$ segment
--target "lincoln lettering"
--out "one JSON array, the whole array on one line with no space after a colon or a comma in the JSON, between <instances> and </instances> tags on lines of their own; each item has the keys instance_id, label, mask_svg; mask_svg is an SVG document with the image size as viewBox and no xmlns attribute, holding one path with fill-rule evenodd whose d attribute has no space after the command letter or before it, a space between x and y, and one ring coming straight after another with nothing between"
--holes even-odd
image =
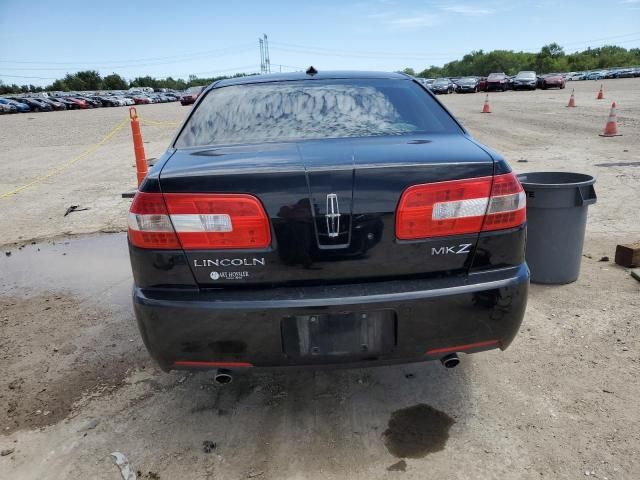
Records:
<instances>
[{"instance_id":1,"label":"lincoln lettering","mask_svg":"<svg viewBox=\"0 0 640 480\"><path fill-rule=\"evenodd\" d=\"M266 262L264 258L252 257L254 258L234 258L212 259L197 259L193 261L195 267L228 267L251 266L265 266Z\"/></svg>"}]
</instances>

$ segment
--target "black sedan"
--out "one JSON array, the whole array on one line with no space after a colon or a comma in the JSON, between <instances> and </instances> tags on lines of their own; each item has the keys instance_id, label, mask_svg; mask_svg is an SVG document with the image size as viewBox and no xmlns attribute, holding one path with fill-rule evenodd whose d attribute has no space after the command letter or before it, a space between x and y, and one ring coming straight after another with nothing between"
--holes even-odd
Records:
<instances>
[{"instance_id":1,"label":"black sedan","mask_svg":"<svg viewBox=\"0 0 640 480\"><path fill-rule=\"evenodd\" d=\"M462 77L456 82L457 86L456 93L476 93L480 91L480 77Z\"/></svg>"},{"instance_id":2,"label":"black sedan","mask_svg":"<svg viewBox=\"0 0 640 480\"><path fill-rule=\"evenodd\" d=\"M449 94L455 92L455 85L450 79L446 78L439 78L435 80L431 86L431 91L436 94Z\"/></svg>"},{"instance_id":3,"label":"black sedan","mask_svg":"<svg viewBox=\"0 0 640 480\"><path fill-rule=\"evenodd\" d=\"M42 97L40 100L50 105L51 105L54 110L66 110L67 108L65 104L52 97Z\"/></svg>"},{"instance_id":4,"label":"black sedan","mask_svg":"<svg viewBox=\"0 0 640 480\"><path fill-rule=\"evenodd\" d=\"M107 96L91 96L90 98L94 100L98 101L103 105L101 106L112 107L119 106L121 102L117 99L113 97Z\"/></svg>"},{"instance_id":5,"label":"black sedan","mask_svg":"<svg viewBox=\"0 0 640 480\"><path fill-rule=\"evenodd\" d=\"M517 74L513 80L512 85L513 90L521 90L525 89L530 90L535 90L537 85L537 77L535 71L522 71Z\"/></svg>"},{"instance_id":6,"label":"black sedan","mask_svg":"<svg viewBox=\"0 0 640 480\"><path fill-rule=\"evenodd\" d=\"M447 368L458 364L457 353L507 348L517 333L525 311L529 278L524 256L526 216L524 191L504 158L476 142L429 91L408 75L373 72L320 72L312 71L221 80L206 88L166 153L160 158L139 187L128 216L128 240L134 280L133 303L142 338L153 357L163 369L217 368L216 380L230 382L232 371L251 367L377 365L440 359Z\"/></svg>"}]
</instances>

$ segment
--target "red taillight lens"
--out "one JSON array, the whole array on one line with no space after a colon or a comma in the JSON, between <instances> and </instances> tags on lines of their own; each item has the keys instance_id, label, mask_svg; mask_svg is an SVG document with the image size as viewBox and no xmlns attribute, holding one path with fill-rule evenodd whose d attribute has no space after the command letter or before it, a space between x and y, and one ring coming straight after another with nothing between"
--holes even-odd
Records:
<instances>
[{"instance_id":1,"label":"red taillight lens","mask_svg":"<svg viewBox=\"0 0 640 480\"><path fill-rule=\"evenodd\" d=\"M138 192L135 197L129 215L129 238L133 245L143 248L164 249L226 249L267 248L271 242L270 226L268 218L259 200L250 195L240 194L167 194Z\"/></svg>"},{"instance_id":2,"label":"red taillight lens","mask_svg":"<svg viewBox=\"0 0 640 480\"><path fill-rule=\"evenodd\" d=\"M524 191L514 174L510 173L493 177L484 177L416 185L408 188L401 197L396 214L396 237L401 240L409 240L480 232L484 230L493 230L511 228L522 224L526 220Z\"/></svg>"},{"instance_id":3,"label":"red taillight lens","mask_svg":"<svg viewBox=\"0 0 640 480\"><path fill-rule=\"evenodd\" d=\"M148 193L138 192L135 196L128 217L128 231L129 239L133 245L141 248L160 249L179 249L180 245L177 237L170 220L162 194L158 193Z\"/></svg>"},{"instance_id":4,"label":"red taillight lens","mask_svg":"<svg viewBox=\"0 0 640 480\"><path fill-rule=\"evenodd\" d=\"M264 208L258 199L250 195L242 194L165 194L164 196L170 217L179 239L184 249L228 249L267 248L271 243L270 224Z\"/></svg>"}]
</instances>

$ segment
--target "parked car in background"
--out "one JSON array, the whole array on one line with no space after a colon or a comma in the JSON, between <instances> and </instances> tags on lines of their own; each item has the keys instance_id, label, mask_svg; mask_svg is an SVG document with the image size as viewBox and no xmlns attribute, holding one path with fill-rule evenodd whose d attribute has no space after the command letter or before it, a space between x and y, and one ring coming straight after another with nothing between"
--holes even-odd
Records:
<instances>
[{"instance_id":1,"label":"parked car in background","mask_svg":"<svg viewBox=\"0 0 640 480\"><path fill-rule=\"evenodd\" d=\"M502 73L491 73L487 78L487 91L505 91L509 89L509 79L506 74Z\"/></svg>"},{"instance_id":2,"label":"parked car in background","mask_svg":"<svg viewBox=\"0 0 640 480\"><path fill-rule=\"evenodd\" d=\"M479 77L463 77L458 80L456 92L459 93L476 93L480 91L480 81Z\"/></svg>"},{"instance_id":3,"label":"parked car in background","mask_svg":"<svg viewBox=\"0 0 640 480\"><path fill-rule=\"evenodd\" d=\"M64 97L75 104L76 104L77 108L81 109L85 109L92 108L92 105L84 99L79 97L73 96Z\"/></svg>"},{"instance_id":4,"label":"parked car in background","mask_svg":"<svg viewBox=\"0 0 640 480\"><path fill-rule=\"evenodd\" d=\"M565 87L565 80L562 74L556 73L552 73L550 74L546 74L541 77L540 87L543 89L553 88L557 88L564 89Z\"/></svg>"},{"instance_id":5,"label":"parked car in background","mask_svg":"<svg viewBox=\"0 0 640 480\"><path fill-rule=\"evenodd\" d=\"M531 90L535 90L537 85L537 77L535 71L520 71L514 78L512 88L515 90L520 90L524 89Z\"/></svg>"},{"instance_id":6,"label":"parked car in background","mask_svg":"<svg viewBox=\"0 0 640 480\"><path fill-rule=\"evenodd\" d=\"M14 106L16 110L16 112L21 113L25 113L30 111L31 110L29 106L27 104L20 102L7 98L0 97L0 104Z\"/></svg>"},{"instance_id":7,"label":"parked car in background","mask_svg":"<svg viewBox=\"0 0 640 480\"><path fill-rule=\"evenodd\" d=\"M485 77L481 76L480 78L479 76L479 81L478 86L480 91L486 92L487 90L487 77Z\"/></svg>"},{"instance_id":8,"label":"parked car in background","mask_svg":"<svg viewBox=\"0 0 640 480\"><path fill-rule=\"evenodd\" d=\"M148 96L138 93L134 93L132 94L125 95L125 98L129 98L133 100L136 105L145 104L150 104L154 102Z\"/></svg>"},{"instance_id":9,"label":"parked car in background","mask_svg":"<svg viewBox=\"0 0 640 480\"><path fill-rule=\"evenodd\" d=\"M74 110L80 108L80 107L77 102L71 100L70 98L66 97L50 97L59 102L64 104L67 110Z\"/></svg>"},{"instance_id":10,"label":"parked car in background","mask_svg":"<svg viewBox=\"0 0 640 480\"><path fill-rule=\"evenodd\" d=\"M53 110L61 111L67 109L67 106L63 103L52 97L39 97L40 100L52 106Z\"/></svg>"},{"instance_id":11,"label":"parked car in background","mask_svg":"<svg viewBox=\"0 0 640 480\"><path fill-rule=\"evenodd\" d=\"M424 86L427 87L427 79L422 77L414 77L414 79Z\"/></svg>"},{"instance_id":12,"label":"parked car in background","mask_svg":"<svg viewBox=\"0 0 640 480\"><path fill-rule=\"evenodd\" d=\"M17 113L18 111L17 107L13 104L7 102L3 102L3 99L0 99L0 114L4 114Z\"/></svg>"},{"instance_id":13,"label":"parked car in background","mask_svg":"<svg viewBox=\"0 0 640 480\"><path fill-rule=\"evenodd\" d=\"M89 97L96 100L97 100L101 102L103 106L108 107L112 107L119 106L122 104L121 103L117 98L109 96L101 95L97 95Z\"/></svg>"},{"instance_id":14,"label":"parked car in background","mask_svg":"<svg viewBox=\"0 0 640 480\"><path fill-rule=\"evenodd\" d=\"M204 92L170 147L149 172L136 193L128 218L128 240L134 283L131 299L145 346L162 369L223 369L212 376L228 384L232 371L271 367L381 365L439 359L447 368L459 364L458 354L508 348L518 331L526 309L529 273L525 260L526 217L525 192L503 157L478 143L430 93L404 74L373 72L315 73L311 76L300 72L269 76L252 76L218 81ZM315 108L319 105L345 105L341 108Z\"/></svg>"},{"instance_id":15,"label":"parked car in background","mask_svg":"<svg viewBox=\"0 0 640 480\"><path fill-rule=\"evenodd\" d=\"M195 86L193 87L189 87L185 92L180 98L180 103L184 106L193 104L204 89L204 86Z\"/></svg>"},{"instance_id":16,"label":"parked car in background","mask_svg":"<svg viewBox=\"0 0 640 480\"><path fill-rule=\"evenodd\" d=\"M432 83L431 90L436 94L449 94L455 92L455 86L452 81L448 78L438 78Z\"/></svg>"},{"instance_id":17,"label":"parked car in background","mask_svg":"<svg viewBox=\"0 0 640 480\"><path fill-rule=\"evenodd\" d=\"M618 71L617 70L615 77L616 78L633 78L634 76L634 69L622 69Z\"/></svg>"},{"instance_id":18,"label":"parked car in background","mask_svg":"<svg viewBox=\"0 0 640 480\"><path fill-rule=\"evenodd\" d=\"M569 76L568 80L573 81L578 81L585 80L586 76L584 72L578 72Z\"/></svg>"},{"instance_id":19,"label":"parked car in background","mask_svg":"<svg viewBox=\"0 0 640 480\"><path fill-rule=\"evenodd\" d=\"M595 71L591 72L588 72L585 77L586 80L600 80L605 78L605 72L603 71Z\"/></svg>"},{"instance_id":20,"label":"parked car in background","mask_svg":"<svg viewBox=\"0 0 640 480\"><path fill-rule=\"evenodd\" d=\"M39 99L28 97L9 97L15 101L26 104L30 107L31 111L38 112L49 112L53 110L53 107L49 104Z\"/></svg>"},{"instance_id":21,"label":"parked car in background","mask_svg":"<svg viewBox=\"0 0 640 480\"><path fill-rule=\"evenodd\" d=\"M83 95L75 97L81 100L83 100L88 103L90 109L91 108L98 108L103 106L102 102L100 100L84 95Z\"/></svg>"}]
</instances>

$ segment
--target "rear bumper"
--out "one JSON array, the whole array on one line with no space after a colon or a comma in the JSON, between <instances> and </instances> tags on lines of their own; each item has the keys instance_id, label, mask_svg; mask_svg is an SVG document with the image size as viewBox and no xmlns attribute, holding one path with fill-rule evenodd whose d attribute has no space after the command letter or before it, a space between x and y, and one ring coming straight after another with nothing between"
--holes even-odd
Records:
<instances>
[{"instance_id":1,"label":"rear bumper","mask_svg":"<svg viewBox=\"0 0 640 480\"><path fill-rule=\"evenodd\" d=\"M520 266L455 277L425 280L406 280L333 286L293 287L228 291L185 291L133 288L134 309L143 339L151 355L163 369L225 366L216 362L227 363L227 367L268 367L405 363L436 359L455 351L474 352L496 348L505 349L515 337L524 316L529 282L528 267L524 263ZM380 355L360 352L338 355L292 355L285 353L283 327L283 319L308 315L336 315L348 312L355 314L391 311L395 318L395 338L391 339L392 347Z\"/></svg>"}]
</instances>

